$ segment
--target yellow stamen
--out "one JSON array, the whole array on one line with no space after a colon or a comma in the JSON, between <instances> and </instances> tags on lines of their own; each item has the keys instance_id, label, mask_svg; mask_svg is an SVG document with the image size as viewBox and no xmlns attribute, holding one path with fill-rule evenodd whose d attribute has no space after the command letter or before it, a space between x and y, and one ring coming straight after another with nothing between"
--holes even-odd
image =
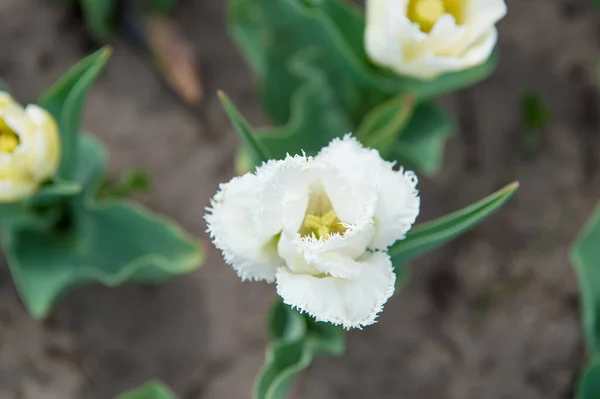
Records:
<instances>
[{"instance_id":1,"label":"yellow stamen","mask_svg":"<svg viewBox=\"0 0 600 399\"><path fill-rule=\"evenodd\" d=\"M407 15L410 20L419 24L422 31L429 33L439 18L446 13L454 16L457 24L462 24L464 21L464 15L466 4L466 0L410 0L407 11Z\"/></svg>"},{"instance_id":2,"label":"yellow stamen","mask_svg":"<svg viewBox=\"0 0 600 399\"><path fill-rule=\"evenodd\" d=\"M326 240L331 233L343 233L346 229L338 219L333 209L322 216L318 216L313 214L304 216L303 226L313 232L317 238L321 239L322 238Z\"/></svg>"},{"instance_id":3,"label":"yellow stamen","mask_svg":"<svg viewBox=\"0 0 600 399\"><path fill-rule=\"evenodd\" d=\"M441 0L412 0L409 4L408 17L413 21L418 23L423 31L428 32L432 29L435 23L445 12L444 2Z\"/></svg>"},{"instance_id":4,"label":"yellow stamen","mask_svg":"<svg viewBox=\"0 0 600 399\"><path fill-rule=\"evenodd\" d=\"M0 126L0 152L7 153L12 153L20 143L19 138L9 127Z\"/></svg>"}]
</instances>

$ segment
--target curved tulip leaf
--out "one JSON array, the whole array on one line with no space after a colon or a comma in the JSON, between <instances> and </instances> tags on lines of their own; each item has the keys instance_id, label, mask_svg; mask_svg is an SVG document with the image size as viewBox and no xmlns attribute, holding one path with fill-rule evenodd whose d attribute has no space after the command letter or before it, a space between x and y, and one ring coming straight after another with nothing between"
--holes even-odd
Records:
<instances>
[{"instance_id":1,"label":"curved tulip leaf","mask_svg":"<svg viewBox=\"0 0 600 399\"><path fill-rule=\"evenodd\" d=\"M166 386L166 385L159 381L152 381L147 383L141 387L124 393L118 396L116 399L178 399L177 395Z\"/></svg>"},{"instance_id":2,"label":"curved tulip leaf","mask_svg":"<svg viewBox=\"0 0 600 399\"><path fill-rule=\"evenodd\" d=\"M255 384L254 393L254 399L280 399L285 398L290 388L296 374L309 366L313 358L313 354L311 350L306 344L304 340L296 341L279 341L271 344L267 347L265 364L258 374Z\"/></svg>"},{"instance_id":3,"label":"curved tulip leaf","mask_svg":"<svg viewBox=\"0 0 600 399\"><path fill-rule=\"evenodd\" d=\"M306 153L310 155L316 154L334 138L342 136L351 131L352 124L345 116L337 97L336 90L328 81L326 72L319 62L322 58L320 53L316 52L311 47L298 54L291 62L295 74L304 81L304 85L295 94L292 102L294 111L288 123L283 126L269 129L262 129L254 133L240 114L228 100L223 103L231 120L242 137L246 149L245 153L239 157L246 162L249 158L255 166L261 165L262 159L259 153L266 153L270 159L283 159L288 154L295 154ZM249 166L245 164L239 166L245 169Z\"/></svg>"},{"instance_id":4,"label":"curved tulip leaf","mask_svg":"<svg viewBox=\"0 0 600 399\"><path fill-rule=\"evenodd\" d=\"M352 131L352 123L346 116L342 109L343 105L339 101L336 87L331 84L325 65L321 64L322 55L313 48L308 48L296 55L290 62L293 71L304 83L294 94L292 101L292 113L290 119L284 126L260 131L260 138L275 159L282 159L288 154L299 154L304 152L310 155L315 155L333 139L344 135Z\"/></svg>"},{"instance_id":5,"label":"curved tulip leaf","mask_svg":"<svg viewBox=\"0 0 600 399\"><path fill-rule=\"evenodd\" d=\"M261 165L263 162L267 162L272 156L270 153L253 131L248 123L225 93L219 91L218 95L222 105L235 129L245 145L246 148L251 159L255 166Z\"/></svg>"},{"instance_id":6,"label":"curved tulip leaf","mask_svg":"<svg viewBox=\"0 0 600 399\"><path fill-rule=\"evenodd\" d=\"M306 335L307 329L307 320L302 314L294 310L289 306L284 304L281 300L276 300L270 310L268 317L268 323L269 331L273 339L277 340L292 341L300 340Z\"/></svg>"},{"instance_id":7,"label":"curved tulip leaf","mask_svg":"<svg viewBox=\"0 0 600 399\"><path fill-rule=\"evenodd\" d=\"M26 226L38 228L52 224L59 217L60 210L50 206L55 204L60 200L77 195L83 189L78 183L59 180L56 180L40 187L36 193L32 197L13 203L4 203L0 204L0 226L7 228L26 227Z\"/></svg>"},{"instance_id":8,"label":"curved tulip leaf","mask_svg":"<svg viewBox=\"0 0 600 399\"><path fill-rule=\"evenodd\" d=\"M319 5L310 5L306 2L295 0L282 0L275 2L268 0L230 0L230 22L231 32L245 54L259 79L265 108L278 124L286 124L292 114L291 101L294 92L302 83L291 69L289 61L293 59L297 52L308 47L315 47L326 56L327 69L335 69L336 73L328 75L332 85L345 92L351 89L352 93L343 93L340 97L345 103L348 112L357 108L366 100L370 100L370 96L361 95L361 90L370 86L367 70L368 66L356 56L345 40L344 33L339 31Z\"/></svg>"},{"instance_id":9,"label":"curved tulip leaf","mask_svg":"<svg viewBox=\"0 0 600 399\"><path fill-rule=\"evenodd\" d=\"M344 331L340 328L327 323L315 322L312 318L301 314L281 302L277 301L272 308L269 319L270 330L275 340L267 347L265 364L256 379L254 389L254 399L281 399L285 398L296 375L310 365L314 357L321 353L340 355L345 352Z\"/></svg>"},{"instance_id":10,"label":"curved tulip leaf","mask_svg":"<svg viewBox=\"0 0 600 399\"><path fill-rule=\"evenodd\" d=\"M59 177L67 180L71 178L77 150L77 137L79 132L84 103L88 92L104 67L112 51L106 47L88 56L75 65L56 83L40 97L38 104L52 114L58 123L61 141L61 161L58 173Z\"/></svg>"},{"instance_id":11,"label":"curved tulip leaf","mask_svg":"<svg viewBox=\"0 0 600 399\"><path fill-rule=\"evenodd\" d=\"M50 183L42 186L35 194L35 195L26 201L26 205L32 206L49 205L63 198L73 196L81 192L82 186L75 182L66 181L58 179Z\"/></svg>"},{"instance_id":12,"label":"curved tulip leaf","mask_svg":"<svg viewBox=\"0 0 600 399\"><path fill-rule=\"evenodd\" d=\"M581 294L583 327L588 350L591 354L596 354L600 353L600 323L599 319L600 313L600 247L598 244L600 241L600 203L596 208L593 215L580 234L571 251L571 257L579 282Z\"/></svg>"},{"instance_id":13,"label":"curved tulip leaf","mask_svg":"<svg viewBox=\"0 0 600 399\"><path fill-rule=\"evenodd\" d=\"M106 182L101 188L98 195L100 198L107 197L121 197L125 198L135 194L145 192L149 190L151 186L151 178L147 173L139 169L134 168L129 170L123 175L119 181L114 184Z\"/></svg>"},{"instance_id":14,"label":"curved tulip leaf","mask_svg":"<svg viewBox=\"0 0 600 399\"><path fill-rule=\"evenodd\" d=\"M44 214L36 212L35 210L21 202L15 203L4 203L0 204L0 227L5 229L33 225L35 226L44 225L45 219Z\"/></svg>"},{"instance_id":15,"label":"curved tulip leaf","mask_svg":"<svg viewBox=\"0 0 600 399\"><path fill-rule=\"evenodd\" d=\"M342 0L319 1L318 6L321 12L328 17L328 19L335 27L337 31L342 33L344 41L347 42L349 50L353 51L356 58L362 60L365 65L371 64L364 48L364 42L365 20L364 11L355 4L350 1Z\"/></svg>"},{"instance_id":16,"label":"curved tulip leaf","mask_svg":"<svg viewBox=\"0 0 600 399\"><path fill-rule=\"evenodd\" d=\"M392 144L387 152L387 159L396 160L401 164L407 167L416 169L427 175L434 175L442 165L445 143L452 135L455 130L455 121L448 113L431 103L423 103L416 108L411 118L396 142Z\"/></svg>"},{"instance_id":17,"label":"curved tulip leaf","mask_svg":"<svg viewBox=\"0 0 600 399\"><path fill-rule=\"evenodd\" d=\"M381 154L387 154L401 135L408 122L410 121L414 111L414 97L406 95L399 95L381 104L369 112L362 121L356 132L357 138L366 146L377 149Z\"/></svg>"},{"instance_id":18,"label":"curved tulip leaf","mask_svg":"<svg viewBox=\"0 0 600 399\"><path fill-rule=\"evenodd\" d=\"M579 382L577 392L577 399L597 399L600 395L600 359L595 359L584 371L582 376Z\"/></svg>"},{"instance_id":19,"label":"curved tulip leaf","mask_svg":"<svg viewBox=\"0 0 600 399\"><path fill-rule=\"evenodd\" d=\"M106 157L100 144L84 135L79 143L79 161L74 178L86 188L70 202L67 218L72 224L66 229L8 229L3 236L3 244L14 281L29 311L34 317L41 318L46 316L55 302L71 289L92 282L99 282L108 286L115 286L126 281L147 282L162 282L174 276L189 273L201 264L203 257L196 242L173 223L149 212L138 206L121 200L99 202L95 201L95 192L104 174Z\"/></svg>"},{"instance_id":20,"label":"curved tulip leaf","mask_svg":"<svg viewBox=\"0 0 600 399\"><path fill-rule=\"evenodd\" d=\"M518 183L516 182L508 185L495 193L468 207L435 220L421 224L410 230L405 239L398 242L391 247L389 251L393 263L397 269L415 258L440 246L452 239L465 232L496 211L510 199L518 187Z\"/></svg>"}]
</instances>

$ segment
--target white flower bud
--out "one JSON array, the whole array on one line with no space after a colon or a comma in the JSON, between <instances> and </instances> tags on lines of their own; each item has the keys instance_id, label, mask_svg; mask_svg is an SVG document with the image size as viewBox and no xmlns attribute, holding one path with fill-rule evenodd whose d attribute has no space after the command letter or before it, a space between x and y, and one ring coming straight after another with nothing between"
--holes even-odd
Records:
<instances>
[{"instance_id":1,"label":"white flower bud","mask_svg":"<svg viewBox=\"0 0 600 399\"><path fill-rule=\"evenodd\" d=\"M60 159L60 142L57 124L49 113L36 105L29 105L24 109L8 94L0 91L0 202L13 202L32 195L42 183L53 175L57 170Z\"/></svg>"},{"instance_id":2,"label":"white flower bud","mask_svg":"<svg viewBox=\"0 0 600 399\"><path fill-rule=\"evenodd\" d=\"M488 59L497 41L497 31L494 25L506 14L507 8L504 0L366 0L367 20L365 42L366 52L374 63L393 70L398 74L422 79L432 79L444 73L463 70L480 65Z\"/></svg>"}]
</instances>

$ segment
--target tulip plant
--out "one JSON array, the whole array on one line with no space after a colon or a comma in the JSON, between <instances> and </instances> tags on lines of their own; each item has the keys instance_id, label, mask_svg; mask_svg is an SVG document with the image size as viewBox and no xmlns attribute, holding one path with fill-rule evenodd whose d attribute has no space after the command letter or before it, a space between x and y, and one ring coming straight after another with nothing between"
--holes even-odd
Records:
<instances>
[{"instance_id":1,"label":"tulip plant","mask_svg":"<svg viewBox=\"0 0 600 399\"><path fill-rule=\"evenodd\" d=\"M406 280L408 262L461 234L501 207L517 189L516 182L458 212L412 227L421 209L416 174L434 174L440 167L444 144L453 129L454 121L432 101L441 94L467 87L488 76L495 67L496 22L506 14L505 0L367 0L365 13L348 0L228 0L230 31L256 75L264 107L276 126L255 132L224 93L220 95L224 107L243 142L237 161L240 173L248 172L220 186L205 217L213 242L242 280L262 280L275 283L280 299L274 305L268 321L272 339L267 351L266 362L255 383L255 399L280 399L286 395L295 374L308 366L316 353L340 354L344 352L344 330L372 325L388 299Z\"/></svg>"},{"instance_id":2,"label":"tulip plant","mask_svg":"<svg viewBox=\"0 0 600 399\"><path fill-rule=\"evenodd\" d=\"M58 299L71 289L92 282L113 286L125 281L158 282L189 272L201 264L203 256L196 241L171 222L115 195L106 188L106 153L98 140L81 132L80 122L86 95L108 59L109 50L103 49L80 61L53 86L42 95L36 105L21 106L5 91L0 92L0 230L1 246L17 288L29 312L37 318L44 318Z\"/></svg>"},{"instance_id":3,"label":"tulip plant","mask_svg":"<svg viewBox=\"0 0 600 399\"><path fill-rule=\"evenodd\" d=\"M344 329L359 328L373 324L387 301L406 280L409 261L439 246L469 229L498 209L511 197L518 185L514 183L477 203L452 214L411 228L419 213L420 204L416 175L384 160L377 150L364 148L356 138L350 135L335 139L314 157L303 152L277 160L262 143L260 135L256 134L225 95L221 94L222 104L258 167L253 173L246 173L220 186L205 217L212 240L242 280L262 280L275 283L281 300L276 301L268 320L273 341L267 350L266 364L256 380L254 397L258 399L277 399L285 396L294 375L309 365L314 355L320 353L341 354L344 350Z\"/></svg>"}]
</instances>

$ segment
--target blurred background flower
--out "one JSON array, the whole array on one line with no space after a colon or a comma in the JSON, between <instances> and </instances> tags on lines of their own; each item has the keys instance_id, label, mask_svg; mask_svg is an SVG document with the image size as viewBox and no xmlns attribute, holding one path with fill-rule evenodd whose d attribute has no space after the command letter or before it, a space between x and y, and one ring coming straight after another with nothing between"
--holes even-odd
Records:
<instances>
[{"instance_id":1,"label":"blurred background flower","mask_svg":"<svg viewBox=\"0 0 600 399\"><path fill-rule=\"evenodd\" d=\"M25 109L12 98L8 93L0 92L0 202L13 202L32 195L42 183L54 175L58 167L60 159L60 143L56 121L48 112L36 105L30 104Z\"/></svg>"}]
</instances>

